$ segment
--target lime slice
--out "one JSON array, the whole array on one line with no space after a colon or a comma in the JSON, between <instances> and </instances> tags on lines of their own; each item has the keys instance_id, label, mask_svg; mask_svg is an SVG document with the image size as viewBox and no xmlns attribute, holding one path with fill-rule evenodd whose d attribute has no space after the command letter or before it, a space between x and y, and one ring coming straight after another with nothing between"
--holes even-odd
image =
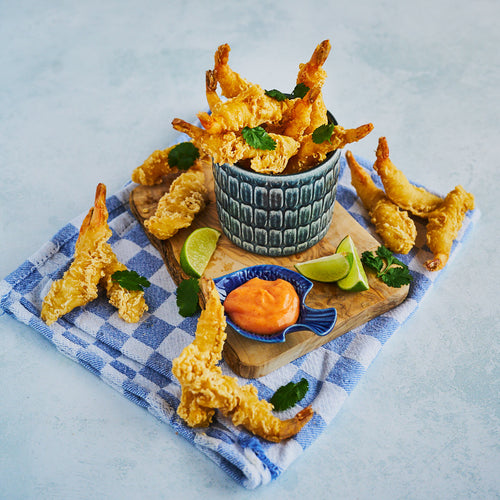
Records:
<instances>
[{"instance_id":1,"label":"lime slice","mask_svg":"<svg viewBox=\"0 0 500 500\"><path fill-rule=\"evenodd\" d=\"M351 266L350 260L339 252L334 254L307 261L295 264L297 271L306 277L313 280L323 282L333 282L345 277L346 277Z\"/></svg>"},{"instance_id":2,"label":"lime slice","mask_svg":"<svg viewBox=\"0 0 500 500\"><path fill-rule=\"evenodd\" d=\"M221 233L219 231L209 227L195 229L186 239L180 252L180 264L185 273L191 276L198 278L202 275L215 250L219 238Z\"/></svg>"},{"instance_id":3,"label":"lime slice","mask_svg":"<svg viewBox=\"0 0 500 500\"><path fill-rule=\"evenodd\" d=\"M359 256L353 241L350 235L347 235L340 243L336 249L337 254L342 253L352 254L352 266L347 276L337 282L337 284L342 290L351 291L363 291L369 289L368 280Z\"/></svg>"}]
</instances>

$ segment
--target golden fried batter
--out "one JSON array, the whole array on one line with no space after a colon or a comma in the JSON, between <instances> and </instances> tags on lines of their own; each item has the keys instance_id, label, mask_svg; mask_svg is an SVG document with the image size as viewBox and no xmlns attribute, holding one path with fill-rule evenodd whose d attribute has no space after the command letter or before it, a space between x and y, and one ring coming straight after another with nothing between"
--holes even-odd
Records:
<instances>
[{"instance_id":1,"label":"golden fried batter","mask_svg":"<svg viewBox=\"0 0 500 500\"><path fill-rule=\"evenodd\" d=\"M199 318L194 341L183 350L179 357L173 360L172 370L182 387L181 401L176 413L191 427L204 427L210 425L216 408L224 415L230 417L235 425L241 425L251 432L269 441L278 442L297 434L312 417L313 411L311 407L307 407L288 420L281 420L272 414L273 405L264 400L259 400L256 387L250 384L239 386L236 378L224 375L217 363L222 358L222 349L226 338L224 309L220 301L219 295L212 280L202 280L202 285L205 289L207 298L206 305Z\"/></svg>"},{"instance_id":2,"label":"golden fried batter","mask_svg":"<svg viewBox=\"0 0 500 500\"><path fill-rule=\"evenodd\" d=\"M216 163L225 163L234 164L245 159L250 159L250 168L261 173L282 173L290 157L298 151L299 143L290 137L274 134L269 134L276 143L276 150L263 150L252 148L243 138L240 133L232 132L227 132L220 134L212 134L183 120L176 118L172 123L174 128L189 135L197 147L212 157Z\"/></svg>"},{"instance_id":3,"label":"golden fried batter","mask_svg":"<svg viewBox=\"0 0 500 500\"><path fill-rule=\"evenodd\" d=\"M244 79L237 73L232 70L228 64L229 51L231 50L229 44L224 44L219 46L214 57L214 74L216 79L221 87L222 95L228 98L233 98L245 90L252 84Z\"/></svg>"},{"instance_id":4,"label":"golden fried batter","mask_svg":"<svg viewBox=\"0 0 500 500\"><path fill-rule=\"evenodd\" d=\"M105 202L106 194L106 186L101 183L97 186L94 206L88 213L83 221L75 247L74 260L61 279L53 282L51 287L43 302L41 314L42 319L49 325L76 307L81 306L97 298L98 294L97 286L100 281L111 282L111 274L116 270L122 270L127 268L123 264L119 263L111 247L107 242L112 233L107 223L108 213ZM137 322L147 308L144 299L144 292L133 293L124 289L118 284L110 285L107 293L111 295L111 303L119 308L119 316L128 321Z\"/></svg>"},{"instance_id":5,"label":"golden fried batter","mask_svg":"<svg viewBox=\"0 0 500 500\"><path fill-rule=\"evenodd\" d=\"M339 125L335 126L331 137L329 141L325 141L319 144L314 143L311 134L304 137L297 154L293 160L296 164L296 170L301 171L311 167L319 163L325 159L328 153L337 149L341 149L349 143L357 142L370 133L373 129L373 124L369 123L353 129L346 129Z\"/></svg>"},{"instance_id":6,"label":"golden fried batter","mask_svg":"<svg viewBox=\"0 0 500 500\"><path fill-rule=\"evenodd\" d=\"M310 89L316 87L321 89L326 79L327 75L323 67L330 52L331 46L329 40L324 40L317 46L312 55L310 60L306 63L300 64L296 82L298 84L303 83ZM311 133L319 126L327 123L327 110L321 93L312 105L310 123L305 132L307 134Z\"/></svg>"},{"instance_id":7,"label":"golden fried batter","mask_svg":"<svg viewBox=\"0 0 500 500\"><path fill-rule=\"evenodd\" d=\"M172 182L169 191L163 195L158 204L154 215L144 222L145 227L156 237L163 240L169 238L175 234L181 229L189 226L192 222L194 218L205 206L205 197L207 190L205 186L205 176L202 168L198 161L190 169L184 172Z\"/></svg>"},{"instance_id":8,"label":"golden fried batter","mask_svg":"<svg viewBox=\"0 0 500 500\"><path fill-rule=\"evenodd\" d=\"M428 270L435 271L442 269L447 263L453 242L457 235L462 225L466 212L474 208L474 198L472 194L466 192L463 187L459 185L447 195L441 205L428 215L427 232L427 243L434 256L432 259L428 260L425 264Z\"/></svg>"},{"instance_id":9,"label":"golden fried batter","mask_svg":"<svg viewBox=\"0 0 500 500\"><path fill-rule=\"evenodd\" d=\"M381 237L386 247L394 252L404 254L408 253L414 247L417 231L414 222L409 216L406 211L401 211L397 205L390 201L382 190L377 187L367 172L358 163L350 151L346 151L345 157L351 172L351 182L363 204L368 211L376 231Z\"/></svg>"},{"instance_id":10,"label":"golden fried batter","mask_svg":"<svg viewBox=\"0 0 500 500\"><path fill-rule=\"evenodd\" d=\"M162 176L172 172L176 172L179 170L175 167L170 167L168 161L169 152L176 146L174 145L164 150L156 150L148 157L142 165L134 169L132 173L132 181L139 184L151 186L162 182Z\"/></svg>"},{"instance_id":11,"label":"golden fried batter","mask_svg":"<svg viewBox=\"0 0 500 500\"><path fill-rule=\"evenodd\" d=\"M389 148L385 137L380 137L376 154L377 158L374 165L375 170L381 178L387 197L401 208L415 215L425 218L442 202L442 198L431 193L423 188L412 185L404 174L393 164L389 157Z\"/></svg>"}]
</instances>

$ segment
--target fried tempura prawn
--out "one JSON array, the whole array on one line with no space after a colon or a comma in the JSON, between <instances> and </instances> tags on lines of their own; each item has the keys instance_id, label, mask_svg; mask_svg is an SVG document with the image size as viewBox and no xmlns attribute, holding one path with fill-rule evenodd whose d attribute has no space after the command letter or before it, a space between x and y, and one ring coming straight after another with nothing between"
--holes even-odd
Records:
<instances>
[{"instance_id":1,"label":"fried tempura prawn","mask_svg":"<svg viewBox=\"0 0 500 500\"><path fill-rule=\"evenodd\" d=\"M139 184L151 186L162 182L162 176L173 172L177 172L177 167L171 167L168 162L168 156L170 152L175 146L174 145L164 150L156 150L148 157L142 165L134 169L132 173L132 181Z\"/></svg>"},{"instance_id":2,"label":"fried tempura prawn","mask_svg":"<svg viewBox=\"0 0 500 500\"><path fill-rule=\"evenodd\" d=\"M108 213L105 202L106 196L106 186L101 183L97 186L94 205L83 220L75 247L74 258L70 266L61 279L53 282L51 287L43 302L41 314L42 319L49 325L55 322L60 317L77 307L82 306L98 297L98 283L102 280L107 283L111 281L111 274L116 270L122 270L127 268L123 264L119 263L111 247L107 242L112 233L107 223ZM109 284L109 292L112 304L119 308L119 315L127 321L138 321L147 307L144 300L144 292L131 293L117 284Z\"/></svg>"},{"instance_id":3,"label":"fried tempura prawn","mask_svg":"<svg viewBox=\"0 0 500 500\"><path fill-rule=\"evenodd\" d=\"M312 138L312 134L306 135L303 139L297 155L293 158L294 166L297 171L301 171L316 165L325 159L328 153L337 149L341 149L350 143L356 142L360 140L370 133L373 129L373 124L369 123L353 129L346 129L339 125L335 125L331 139L318 144L315 143Z\"/></svg>"},{"instance_id":4,"label":"fried tempura prawn","mask_svg":"<svg viewBox=\"0 0 500 500\"><path fill-rule=\"evenodd\" d=\"M215 409L219 409L224 416L230 417L235 425L241 425L251 432L269 441L278 442L293 436L312 418L313 411L310 406L297 413L295 417L287 420L281 420L272 414L273 405L264 400L259 400L256 387L250 384L240 386L236 378L225 375L217 364L222 356L222 349L226 338L224 309L220 301L219 295L212 280L202 280L202 285L205 289L206 305L199 318L194 341L184 349L178 357L173 360L172 371L181 384L182 392L180 404L176 412L190 427L204 427L210 424L215 413Z\"/></svg>"},{"instance_id":5,"label":"fried tempura prawn","mask_svg":"<svg viewBox=\"0 0 500 500\"><path fill-rule=\"evenodd\" d=\"M417 232L414 222L409 216L407 212L399 209L399 207L389 200L383 191L377 187L366 170L363 169L355 159L351 151L346 151L345 157L351 172L351 182L363 204L368 211L376 231L381 237L386 247L392 251L397 253L406 254L411 250L415 243Z\"/></svg>"},{"instance_id":6,"label":"fried tempura prawn","mask_svg":"<svg viewBox=\"0 0 500 500\"><path fill-rule=\"evenodd\" d=\"M470 210L474 209L474 198L472 194L466 192L463 187L459 185L446 196L441 205L428 215L428 222L426 227L427 233L426 237L428 246L435 256L424 263L429 271L436 271L442 269L446 264L448 260L452 245L462 225L466 212Z\"/></svg>"},{"instance_id":7,"label":"fried tempura prawn","mask_svg":"<svg viewBox=\"0 0 500 500\"><path fill-rule=\"evenodd\" d=\"M221 88L222 95L228 98L233 98L245 90L252 84L239 75L239 74L232 70L228 64L229 51L231 50L229 44L223 44L218 47L214 57L214 75Z\"/></svg>"},{"instance_id":8,"label":"fried tempura prawn","mask_svg":"<svg viewBox=\"0 0 500 500\"><path fill-rule=\"evenodd\" d=\"M404 174L393 164L389 157L389 148L385 137L380 137L379 140L376 154L377 158L374 164L374 168L382 180L386 194L391 200L401 208L406 210L413 214L425 218L442 203L442 198L429 192L423 188L411 184Z\"/></svg>"},{"instance_id":9,"label":"fried tempura prawn","mask_svg":"<svg viewBox=\"0 0 500 500\"><path fill-rule=\"evenodd\" d=\"M159 201L155 212L153 216L145 220L144 225L153 235L162 240L167 239L175 234L181 229L190 225L195 217L205 206L205 197L207 190L205 184L205 175L199 163L195 163L190 169L179 175L172 183L168 192L164 194Z\"/></svg>"},{"instance_id":10,"label":"fried tempura prawn","mask_svg":"<svg viewBox=\"0 0 500 500\"><path fill-rule=\"evenodd\" d=\"M251 168L257 172L266 173L282 173L290 157L298 151L299 143L292 138L276 134L269 134L276 143L276 150L262 150L253 148L242 138L241 133L227 132L220 134L212 134L183 120L176 118L172 123L175 129L185 133L191 137L195 145L213 158L216 163L225 163L234 164L242 160L249 159Z\"/></svg>"},{"instance_id":11,"label":"fried tempura prawn","mask_svg":"<svg viewBox=\"0 0 500 500\"><path fill-rule=\"evenodd\" d=\"M311 89L316 87L321 89L327 77L326 72L323 67L330 52L331 46L329 40L324 40L316 47L309 61L305 63L300 63L296 83L298 84L302 83ZM311 113L310 123L305 133L311 133L319 126L327 123L327 110L321 93L314 102Z\"/></svg>"},{"instance_id":12,"label":"fried tempura prawn","mask_svg":"<svg viewBox=\"0 0 500 500\"><path fill-rule=\"evenodd\" d=\"M264 123L274 123L280 121L283 115L283 111L289 106L289 101L278 101L266 95L264 90L259 85L252 85L230 100L215 102L215 98L212 92L209 92L210 96L212 113L200 112L197 115L203 127L211 134L219 134L228 131L238 131L247 126L253 128Z\"/></svg>"}]
</instances>

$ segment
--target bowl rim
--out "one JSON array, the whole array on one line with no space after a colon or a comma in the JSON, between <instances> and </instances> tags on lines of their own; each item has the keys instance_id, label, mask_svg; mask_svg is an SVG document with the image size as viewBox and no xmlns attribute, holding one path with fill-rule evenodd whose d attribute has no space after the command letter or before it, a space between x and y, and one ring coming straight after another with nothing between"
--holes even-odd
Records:
<instances>
[{"instance_id":1,"label":"bowl rim","mask_svg":"<svg viewBox=\"0 0 500 500\"><path fill-rule=\"evenodd\" d=\"M225 163L221 164L214 162L212 157L212 164L213 168L224 166L226 168L238 172L242 172L249 177L261 180L267 180L272 179L281 182L288 180L296 179L298 177L305 177L315 171L322 168L322 167L336 156L340 157L341 149L336 149L327 154L326 158L320 163L309 169L303 171L290 174L271 174L255 172L255 171L242 168L236 165ZM327 111L328 120L338 126L338 122L331 112Z\"/></svg>"}]
</instances>

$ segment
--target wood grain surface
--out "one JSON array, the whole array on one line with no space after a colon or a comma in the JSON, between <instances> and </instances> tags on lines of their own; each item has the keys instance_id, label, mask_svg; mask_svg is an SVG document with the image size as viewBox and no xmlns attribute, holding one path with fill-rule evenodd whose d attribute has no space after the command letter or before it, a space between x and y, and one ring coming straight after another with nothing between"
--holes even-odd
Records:
<instances>
[{"instance_id":1,"label":"wood grain surface","mask_svg":"<svg viewBox=\"0 0 500 500\"><path fill-rule=\"evenodd\" d=\"M400 304L406 298L409 287L390 288L369 272L368 276L370 289L363 292L348 292L340 290L335 283L315 283L306 300L307 305L314 308L336 307L337 311L337 324L329 335L322 337L308 331L301 331L288 334L284 343L268 344L242 337L228 326L227 337L223 353L225 361L237 375L247 378L258 378L273 371ZM292 256L276 258L262 256L250 253L233 244L222 233L216 249L204 274L208 278L213 278L256 264L274 264L292 268L295 263L312 259L335 252L337 246L346 235L350 234L360 254L364 251L376 249L380 244L336 201L331 227L326 236L310 249ZM190 227L182 230L168 240L158 240L144 228L151 242L160 253L170 274L177 284L186 277L179 264L179 256L184 240L195 228L208 226L221 230L216 210L211 162L204 161L208 190L208 200L206 208L197 216ZM157 204L162 195L167 192L174 176L165 178L163 183L153 186L138 185L130 194L130 206L134 215L141 224L154 213ZM203 307L205 298L199 297Z\"/></svg>"}]
</instances>

